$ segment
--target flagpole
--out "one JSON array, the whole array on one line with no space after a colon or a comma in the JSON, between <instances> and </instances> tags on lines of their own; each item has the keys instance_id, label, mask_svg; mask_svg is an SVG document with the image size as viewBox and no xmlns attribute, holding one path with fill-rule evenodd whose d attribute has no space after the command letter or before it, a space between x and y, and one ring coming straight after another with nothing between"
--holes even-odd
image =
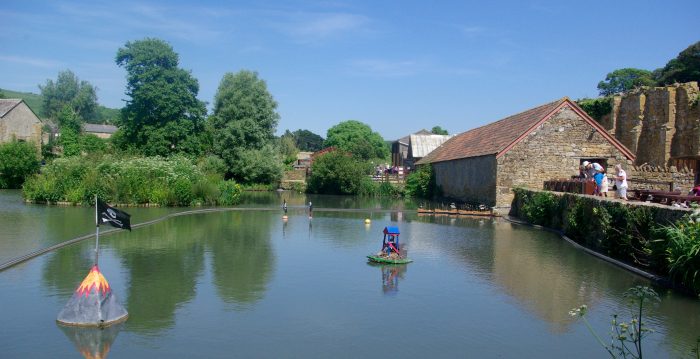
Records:
<instances>
[{"instance_id":1,"label":"flagpole","mask_svg":"<svg viewBox=\"0 0 700 359\"><path fill-rule=\"evenodd\" d=\"M95 214L96 230L96 234L95 255L95 261L94 263L96 267L98 264L98 258L99 238L99 224L98 207L98 203L97 194L95 194Z\"/></svg>"}]
</instances>

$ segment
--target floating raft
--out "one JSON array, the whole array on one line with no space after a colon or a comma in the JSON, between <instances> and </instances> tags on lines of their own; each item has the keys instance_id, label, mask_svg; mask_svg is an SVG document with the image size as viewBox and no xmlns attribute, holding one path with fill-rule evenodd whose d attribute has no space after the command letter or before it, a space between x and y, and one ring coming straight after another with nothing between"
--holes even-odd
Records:
<instances>
[{"instance_id":1,"label":"floating raft","mask_svg":"<svg viewBox=\"0 0 700 359\"><path fill-rule=\"evenodd\" d=\"M475 211L471 210L443 209L427 210L429 209L420 209L420 207L417 211L418 214L423 215L459 215L472 216L491 217L495 217L498 215L490 211Z\"/></svg>"},{"instance_id":2,"label":"floating raft","mask_svg":"<svg viewBox=\"0 0 700 359\"><path fill-rule=\"evenodd\" d=\"M378 263L397 264L404 264L412 262L412 260L407 258L399 258L393 259L385 257L374 255L368 255L367 257L370 261Z\"/></svg>"}]
</instances>

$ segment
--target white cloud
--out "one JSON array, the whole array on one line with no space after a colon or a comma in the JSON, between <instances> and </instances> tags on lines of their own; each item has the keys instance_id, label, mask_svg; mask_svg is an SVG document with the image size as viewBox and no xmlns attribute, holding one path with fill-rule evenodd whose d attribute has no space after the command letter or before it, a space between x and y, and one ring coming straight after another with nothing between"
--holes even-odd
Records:
<instances>
[{"instance_id":1,"label":"white cloud","mask_svg":"<svg viewBox=\"0 0 700 359\"><path fill-rule=\"evenodd\" d=\"M416 60L405 60L393 61L381 59L359 59L351 62L351 69L354 74L365 75L389 77L403 77L415 75L420 72L422 66Z\"/></svg>"},{"instance_id":2,"label":"white cloud","mask_svg":"<svg viewBox=\"0 0 700 359\"><path fill-rule=\"evenodd\" d=\"M287 16L289 17L280 25L277 25L278 29L302 43L312 43L349 33L363 31L370 22L368 17L361 15L346 13L318 13L298 12Z\"/></svg>"},{"instance_id":3,"label":"white cloud","mask_svg":"<svg viewBox=\"0 0 700 359\"><path fill-rule=\"evenodd\" d=\"M10 55L0 55L0 61L4 62L8 62L28 65L37 67L48 68L55 68L62 67L63 63L56 61L52 60L33 57L20 56Z\"/></svg>"}]
</instances>

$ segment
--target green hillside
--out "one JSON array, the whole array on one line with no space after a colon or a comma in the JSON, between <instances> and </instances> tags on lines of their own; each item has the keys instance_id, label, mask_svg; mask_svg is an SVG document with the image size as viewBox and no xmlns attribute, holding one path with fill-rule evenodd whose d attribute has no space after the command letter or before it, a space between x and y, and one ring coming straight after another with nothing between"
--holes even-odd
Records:
<instances>
[{"instance_id":1,"label":"green hillside","mask_svg":"<svg viewBox=\"0 0 700 359\"><path fill-rule=\"evenodd\" d=\"M3 98L19 98L23 99L28 106L35 112L37 116L41 118L45 118L46 116L43 109L42 100L42 95L26 92L20 92L4 89L0 89Z\"/></svg>"},{"instance_id":2,"label":"green hillside","mask_svg":"<svg viewBox=\"0 0 700 359\"><path fill-rule=\"evenodd\" d=\"M41 118L45 118L46 116L43 106L43 97L39 94L25 92L21 92L5 89L0 89L1 98L22 98L28 106ZM88 119L88 122L95 123L115 123L115 121L119 115L119 109L115 109L109 108L99 105L97 111L96 118L92 119Z\"/></svg>"}]
</instances>

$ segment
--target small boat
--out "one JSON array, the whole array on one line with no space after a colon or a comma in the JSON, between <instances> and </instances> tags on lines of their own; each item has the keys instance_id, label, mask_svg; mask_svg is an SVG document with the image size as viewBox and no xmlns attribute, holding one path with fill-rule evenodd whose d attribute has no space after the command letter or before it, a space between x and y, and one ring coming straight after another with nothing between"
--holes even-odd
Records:
<instances>
[{"instance_id":1,"label":"small boat","mask_svg":"<svg viewBox=\"0 0 700 359\"><path fill-rule=\"evenodd\" d=\"M391 264L404 264L412 262L412 260L405 257L405 255L400 250L399 235L400 235L398 227L390 227L385 227L383 231L384 235L382 249L379 253L366 256L371 262Z\"/></svg>"},{"instance_id":2,"label":"small boat","mask_svg":"<svg viewBox=\"0 0 700 359\"><path fill-rule=\"evenodd\" d=\"M368 255L367 257L370 261L378 263L395 264L404 264L412 262L412 260L407 258L390 258L386 256Z\"/></svg>"}]
</instances>

